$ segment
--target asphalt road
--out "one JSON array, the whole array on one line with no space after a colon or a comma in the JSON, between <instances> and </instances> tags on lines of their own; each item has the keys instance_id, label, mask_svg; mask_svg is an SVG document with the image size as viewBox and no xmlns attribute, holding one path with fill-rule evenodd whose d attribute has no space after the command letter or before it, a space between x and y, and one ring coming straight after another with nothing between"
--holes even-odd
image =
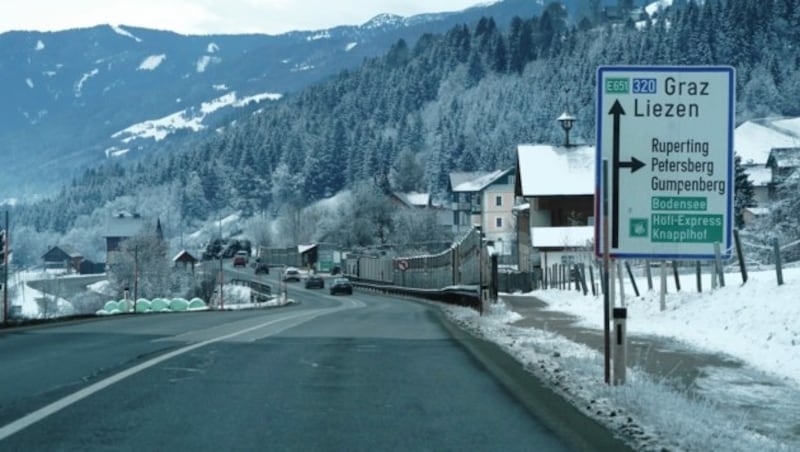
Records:
<instances>
[{"instance_id":1,"label":"asphalt road","mask_svg":"<svg viewBox=\"0 0 800 452\"><path fill-rule=\"evenodd\" d=\"M541 451L622 449L622 445L590 421L573 415L568 407L543 391L500 352L445 325L436 307L357 291L353 296L330 296L326 291L310 291L295 283L290 286L289 295L300 303L270 310L125 316L0 332L0 450L215 450L292 450L315 451L432 450Z\"/></svg>"}]
</instances>

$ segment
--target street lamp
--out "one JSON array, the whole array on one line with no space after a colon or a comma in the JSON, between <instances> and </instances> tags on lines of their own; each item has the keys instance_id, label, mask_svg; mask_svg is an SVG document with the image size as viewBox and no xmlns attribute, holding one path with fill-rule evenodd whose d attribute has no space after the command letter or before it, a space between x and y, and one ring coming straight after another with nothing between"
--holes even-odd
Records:
<instances>
[{"instance_id":1,"label":"street lamp","mask_svg":"<svg viewBox=\"0 0 800 452\"><path fill-rule=\"evenodd\" d=\"M569 132L572 127L574 123L576 118L565 111L556 119L560 124L562 128L565 132L565 147L570 147L569 136Z\"/></svg>"}]
</instances>

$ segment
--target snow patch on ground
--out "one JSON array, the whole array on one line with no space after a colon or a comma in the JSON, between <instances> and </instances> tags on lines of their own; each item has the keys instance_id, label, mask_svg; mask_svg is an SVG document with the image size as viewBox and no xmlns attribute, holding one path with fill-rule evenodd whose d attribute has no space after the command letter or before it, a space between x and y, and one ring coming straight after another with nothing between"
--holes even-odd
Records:
<instances>
[{"instance_id":1,"label":"snow patch on ground","mask_svg":"<svg viewBox=\"0 0 800 452\"><path fill-rule=\"evenodd\" d=\"M515 317L501 301L491 306L483 316L470 308L450 307L445 309L452 320L474 334L497 344L522 364L526 369L588 416L592 417L626 440L637 450L716 450L739 451L766 450L790 450L774 440L747 429L741 418L720 412L712 403L688 396L636 369L629 369L625 386L608 386L603 382L604 362L601 355L588 347L573 342L555 333L510 325Z\"/></svg>"},{"instance_id":2,"label":"snow patch on ground","mask_svg":"<svg viewBox=\"0 0 800 452\"><path fill-rule=\"evenodd\" d=\"M116 33L123 36L128 37L135 40L137 42L142 42L142 40L123 28L121 26L117 25L110 25L110 26L114 31Z\"/></svg>"},{"instance_id":3,"label":"snow patch on ground","mask_svg":"<svg viewBox=\"0 0 800 452\"><path fill-rule=\"evenodd\" d=\"M153 55L149 56L143 60L137 69L137 71L152 71L156 69L166 58L166 54L161 54L157 55Z\"/></svg>"}]
</instances>

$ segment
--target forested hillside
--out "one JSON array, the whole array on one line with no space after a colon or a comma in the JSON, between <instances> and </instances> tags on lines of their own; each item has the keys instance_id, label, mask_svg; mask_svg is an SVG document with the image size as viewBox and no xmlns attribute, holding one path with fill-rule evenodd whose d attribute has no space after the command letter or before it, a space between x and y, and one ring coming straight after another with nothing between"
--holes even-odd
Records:
<instances>
[{"instance_id":1,"label":"forested hillside","mask_svg":"<svg viewBox=\"0 0 800 452\"><path fill-rule=\"evenodd\" d=\"M484 18L475 27L457 26L444 35L426 35L412 45L399 40L384 57L366 60L360 69L343 73L330 81L281 100L219 132L214 138L162 158L152 158L127 169L117 165L89 171L52 199L16 209L16 223L41 231L60 233L93 224L114 208L127 207L163 219L168 216L174 230L236 209L246 215L278 214L284 206L301 207L369 179L386 189L420 190L443 193L449 171L510 168L518 142L560 142L564 136L554 119L566 109L579 118L572 133L573 140L591 142L594 138L594 79L597 66L622 64L694 65L725 64L737 68L737 121L773 114L800 116L800 0L706 0L701 6L690 1L687 6L660 12L649 21L594 24L584 19L578 27L568 27L564 10L554 3L539 17L514 19L507 33L502 32L492 18Z\"/></svg>"}]
</instances>

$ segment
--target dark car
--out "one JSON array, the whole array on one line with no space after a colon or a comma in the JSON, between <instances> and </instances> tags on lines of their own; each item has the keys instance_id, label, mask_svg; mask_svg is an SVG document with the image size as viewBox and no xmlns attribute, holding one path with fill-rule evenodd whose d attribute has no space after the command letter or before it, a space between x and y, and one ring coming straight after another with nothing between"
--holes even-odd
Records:
<instances>
[{"instance_id":1,"label":"dark car","mask_svg":"<svg viewBox=\"0 0 800 452\"><path fill-rule=\"evenodd\" d=\"M314 288L324 289L324 280L322 277L315 275L310 275L305 282L305 288L309 289Z\"/></svg>"},{"instance_id":2,"label":"dark car","mask_svg":"<svg viewBox=\"0 0 800 452\"><path fill-rule=\"evenodd\" d=\"M283 282L290 282L292 281L297 282L301 281L301 277L298 269L292 267L288 267L284 272L282 278Z\"/></svg>"},{"instance_id":3,"label":"dark car","mask_svg":"<svg viewBox=\"0 0 800 452\"><path fill-rule=\"evenodd\" d=\"M267 263L263 262L257 262L254 269L254 273L257 274L269 274L269 266Z\"/></svg>"},{"instance_id":4,"label":"dark car","mask_svg":"<svg viewBox=\"0 0 800 452\"><path fill-rule=\"evenodd\" d=\"M333 282L330 287L330 294L333 295L340 293L351 295L353 292L353 286L347 278L336 278Z\"/></svg>"}]
</instances>

